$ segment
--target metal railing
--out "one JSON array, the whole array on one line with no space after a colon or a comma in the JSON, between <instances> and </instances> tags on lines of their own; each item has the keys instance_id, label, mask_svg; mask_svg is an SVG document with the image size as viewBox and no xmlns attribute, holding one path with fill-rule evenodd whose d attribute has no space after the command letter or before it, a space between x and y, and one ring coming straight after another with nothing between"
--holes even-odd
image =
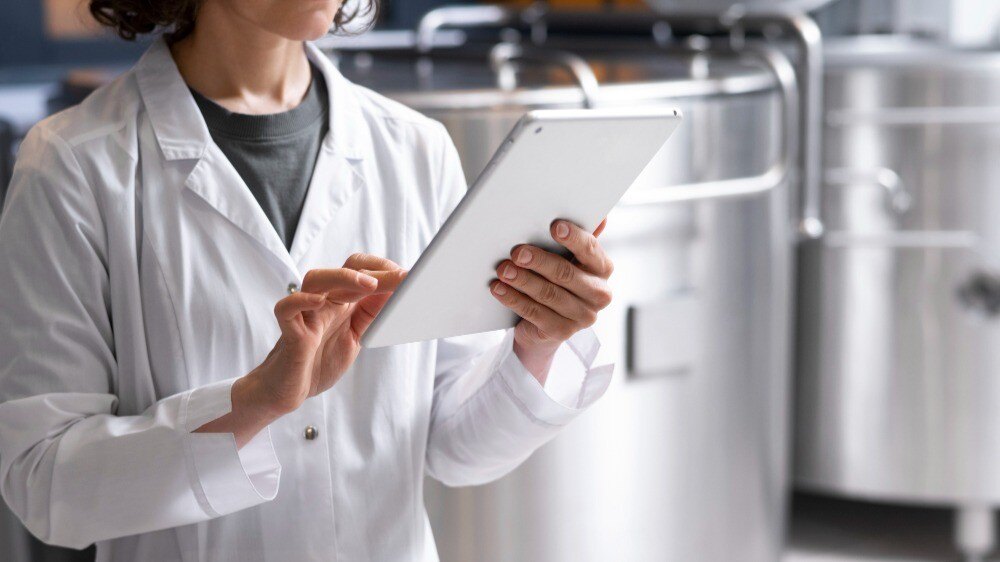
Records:
<instances>
[{"instance_id":1,"label":"metal railing","mask_svg":"<svg viewBox=\"0 0 1000 562\"><path fill-rule=\"evenodd\" d=\"M622 204L648 204L751 194L767 190L769 186L785 181L794 168L801 183L797 231L803 239L821 238L824 229L821 215L823 174L821 166L822 144L822 35L816 23L804 13L790 11L746 12L738 8L721 13L684 12L675 14L642 12L549 12L541 2L526 9L518 10L495 6L461 6L440 8L425 15L418 27L418 50L426 55L432 49L439 31L446 28L497 26L525 26L530 27L532 42L544 43L551 25L598 27L616 31L624 29L647 30L655 37L670 37L674 28L692 30L705 34L727 34L732 48L739 51L747 48L746 35L751 33L767 37L785 34L793 40L797 51L797 63L790 63L787 57L776 51L763 55L763 61L775 75L782 87L785 108L796 105L795 147L786 148L785 154L795 150L795 162L780 162L760 176L672 186L659 195L643 192L627 195ZM585 98L592 104L600 91L586 80ZM787 91L794 85L796 99L792 100ZM793 72L792 85L786 73L790 64ZM574 72L579 84L582 73Z\"/></svg>"}]
</instances>

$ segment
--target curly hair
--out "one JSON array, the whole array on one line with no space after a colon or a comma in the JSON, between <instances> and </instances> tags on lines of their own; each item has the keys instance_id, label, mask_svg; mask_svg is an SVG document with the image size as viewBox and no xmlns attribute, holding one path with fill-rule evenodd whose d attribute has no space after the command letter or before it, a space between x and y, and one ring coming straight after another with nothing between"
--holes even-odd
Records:
<instances>
[{"instance_id":1,"label":"curly hair","mask_svg":"<svg viewBox=\"0 0 1000 562\"><path fill-rule=\"evenodd\" d=\"M179 40L191 33L194 27L197 13L203 0L90 0L89 11L97 22L112 29L119 37L130 41L135 40L137 36L163 30L171 41ZM343 5L338 11L332 23L333 31L339 31L360 16L372 16L372 22L378 14L379 5L378 0L360 0L353 9L345 9Z\"/></svg>"}]
</instances>

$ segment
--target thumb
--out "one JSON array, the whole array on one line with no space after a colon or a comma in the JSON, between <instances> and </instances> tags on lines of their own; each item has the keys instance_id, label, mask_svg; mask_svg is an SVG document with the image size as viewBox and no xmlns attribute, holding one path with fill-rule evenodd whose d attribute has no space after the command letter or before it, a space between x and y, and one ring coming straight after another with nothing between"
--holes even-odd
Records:
<instances>
[{"instance_id":1,"label":"thumb","mask_svg":"<svg viewBox=\"0 0 1000 562\"><path fill-rule=\"evenodd\" d=\"M392 295L392 293L380 293L366 297L358 302L351 318L351 326L357 337L361 337Z\"/></svg>"}]
</instances>

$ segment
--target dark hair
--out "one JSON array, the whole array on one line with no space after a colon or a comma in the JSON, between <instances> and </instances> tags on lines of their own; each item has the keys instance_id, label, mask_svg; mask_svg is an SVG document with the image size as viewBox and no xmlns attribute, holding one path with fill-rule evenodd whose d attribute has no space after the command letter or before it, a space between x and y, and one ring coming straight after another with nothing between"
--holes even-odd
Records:
<instances>
[{"instance_id":1,"label":"dark hair","mask_svg":"<svg viewBox=\"0 0 1000 562\"><path fill-rule=\"evenodd\" d=\"M169 40L178 40L188 35L194 29L196 16L202 0L90 0L89 11L100 24L112 28L117 35L126 40L134 40L139 35L164 30ZM347 10L343 6L338 11L332 23L333 31L340 31L346 25L358 17L371 15L373 21L378 14L378 0L359 0L353 9Z\"/></svg>"}]
</instances>

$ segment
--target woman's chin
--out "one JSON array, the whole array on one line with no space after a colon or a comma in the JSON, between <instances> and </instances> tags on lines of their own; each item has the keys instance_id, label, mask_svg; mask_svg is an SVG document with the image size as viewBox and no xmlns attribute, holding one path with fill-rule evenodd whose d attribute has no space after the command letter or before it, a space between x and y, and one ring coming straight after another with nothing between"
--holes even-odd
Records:
<instances>
[{"instance_id":1,"label":"woman's chin","mask_svg":"<svg viewBox=\"0 0 1000 562\"><path fill-rule=\"evenodd\" d=\"M286 38L299 41L310 41L318 39L328 34L333 27L331 20L324 15L326 14L321 14L316 17L312 17L294 26L290 26L286 33L280 33Z\"/></svg>"}]
</instances>

